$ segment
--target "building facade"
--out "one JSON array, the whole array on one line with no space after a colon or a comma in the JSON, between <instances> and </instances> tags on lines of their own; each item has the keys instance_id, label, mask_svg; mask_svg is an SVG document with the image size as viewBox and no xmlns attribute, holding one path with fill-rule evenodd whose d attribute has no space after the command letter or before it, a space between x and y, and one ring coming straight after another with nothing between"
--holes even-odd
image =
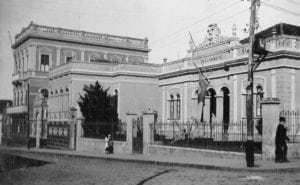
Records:
<instances>
[{"instance_id":1,"label":"building facade","mask_svg":"<svg viewBox=\"0 0 300 185\"><path fill-rule=\"evenodd\" d=\"M29 112L31 136L35 135L33 130L41 130L41 123L47 122L43 132L48 134L44 138L51 136L53 142L60 137L66 137L64 145L72 146L72 141L68 140L69 136L76 133L73 129L72 113L77 110L77 118L82 118L77 102L84 86L98 81L105 88L109 88L109 94L118 96L117 107L119 119L126 121L126 113L134 113L139 114L150 109L156 111L158 121L167 122L175 121L184 122L195 119L209 123L215 120L226 125L246 118L246 95L247 77L248 43L247 39L239 40L234 33L231 37L222 36L220 30L215 23L208 27L208 34L202 43L196 45L191 41L186 57L179 60L155 64L148 62L148 38L141 39L44 26L32 23L15 37L16 41L13 46L15 59L15 70L13 75L14 95L13 106L8 111L16 125L26 124L26 116ZM261 114L260 100L264 97L278 97L281 101L281 109L287 109L294 110L299 109L300 99L297 95L300 91L300 27L286 24L278 24L257 34L262 38L266 48L272 52L260 63L254 74L254 117L260 120ZM198 103L197 96L199 90L199 75L198 70L195 66L200 67L203 73L208 79L209 85L204 103ZM42 101L34 100L44 89L48 90L47 109L42 105ZM25 136L20 130L18 125L16 132L18 136ZM39 115L43 107L43 116Z\"/></svg>"},{"instance_id":2,"label":"building facade","mask_svg":"<svg viewBox=\"0 0 300 185\"><path fill-rule=\"evenodd\" d=\"M198 104L197 98L198 84L198 72L194 65L201 67L204 74L208 79L209 83L208 91L203 109L203 119L210 123L214 116L218 122L235 122L246 118L246 95L248 64L248 43L246 39L240 41L235 37L224 37L218 32L219 28L211 28L217 25L211 25L207 36L204 41L197 46L191 44L187 57L180 60L169 62L162 65L162 71L159 77L159 85L162 93L161 96L163 100L162 105L162 121L170 120L187 121L193 117L199 119L202 106ZM264 97L270 97L279 98L281 102L281 109L290 110L299 109L300 98L296 96L300 89L299 74L300 76L299 65L300 44L299 37L299 27L285 24L278 24L257 34L257 37L262 37L266 48L270 52L257 68L254 73L254 116L257 118L261 117L261 109L260 100Z\"/></svg>"}]
</instances>

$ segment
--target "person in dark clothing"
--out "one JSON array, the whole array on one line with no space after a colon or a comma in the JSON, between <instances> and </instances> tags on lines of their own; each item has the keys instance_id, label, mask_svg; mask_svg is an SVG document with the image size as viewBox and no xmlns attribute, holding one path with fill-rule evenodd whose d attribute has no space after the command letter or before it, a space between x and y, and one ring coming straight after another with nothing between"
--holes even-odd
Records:
<instances>
[{"instance_id":1,"label":"person in dark clothing","mask_svg":"<svg viewBox=\"0 0 300 185\"><path fill-rule=\"evenodd\" d=\"M106 143L105 146L105 153L108 154L112 154L113 152L113 142L111 138L111 136L109 133L108 137L105 138Z\"/></svg>"},{"instance_id":2,"label":"person in dark clothing","mask_svg":"<svg viewBox=\"0 0 300 185\"><path fill-rule=\"evenodd\" d=\"M286 123L285 117L280 117L278 126L277 127L275 139L275 162L288 162L287 157L287 145L286 141L289 141L289 139L286 134L287 130L285 126L285 121Z\"/></svg>"}]
</instances>

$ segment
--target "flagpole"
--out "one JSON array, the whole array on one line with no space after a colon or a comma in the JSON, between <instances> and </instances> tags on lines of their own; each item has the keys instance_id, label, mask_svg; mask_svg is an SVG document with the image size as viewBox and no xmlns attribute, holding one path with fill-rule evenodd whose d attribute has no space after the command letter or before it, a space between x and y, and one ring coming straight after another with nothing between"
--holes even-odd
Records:
<instances>
[{"instance_id":1,"label":"flagpole","mask_svg":"<svg viewBox=\"0 0 300 185\"><path fill-rule=\"evenodd\" d=\"M193 64L198 71L199 74L198 87L199 85L198 90L198 103L197 107L199 115L198 118L200 122L202 118L203 109L204 111L205 101L205 92L208 85L206 84L209 84L208 79L205 75L201 73L200 67L198 67L193 61ZM204 83L206 83L203 87L203 81L201 84L201 79L205 81ZM202 101L202 108L200 113L200 105ZM201 91L204 89L204 92ZM202 88L201 86L202 83ZM204 100L203 98L204 95Z\"/></svg>"}]
</instances>

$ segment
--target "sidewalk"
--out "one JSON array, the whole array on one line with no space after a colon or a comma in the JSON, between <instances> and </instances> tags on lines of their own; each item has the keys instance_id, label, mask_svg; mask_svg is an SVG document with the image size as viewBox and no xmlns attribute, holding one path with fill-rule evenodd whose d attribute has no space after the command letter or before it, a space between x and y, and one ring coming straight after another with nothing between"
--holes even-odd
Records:
<instances>
[{"instance_id":1,"label":"sidewalk","mask_svg":"<svg viewBox=\"0 0 300 185\"><path fill-rule=\"evenodd\" d=\"M90 158L108 160L120 161L129 162L135 162L148 164L167 165L171 166L190 167L202 169L220 170L227 171L233 171L260 172L300 172L300 160L291 159L289 163L275 163L274 161L260 160L255 160L255 167L250 168L246 167L246 161L239 159L226 159L203 157L195 158L173 157L152 156L139 154L113 154L91 153L74 151L53 149L40 149L32 148L28 150L24 147L20 148L14 147L8 147L0 146L0 153L17 154L26 154L30 153L46 155L57 156L61 156Z\"/></svg>"}]
</instances>

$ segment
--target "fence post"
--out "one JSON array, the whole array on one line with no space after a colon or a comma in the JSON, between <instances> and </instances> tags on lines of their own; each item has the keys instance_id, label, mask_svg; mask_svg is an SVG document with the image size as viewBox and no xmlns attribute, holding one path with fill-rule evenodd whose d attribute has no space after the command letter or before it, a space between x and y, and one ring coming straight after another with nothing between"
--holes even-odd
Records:
<instances>
[{"instance_id":1,"label":"fence post","mask_svg":"<svg viewBox=\"0 0 300 185\"><path fill-rule=\"evenodd\" d=\"M126 116L126 138L127 146L128 150L127 148L128 153L133 153L133 147L132 149L133 143L133 127L132 123L133 125L133 120L137 118L137 114L133 113L127 113Z\"/></svg>"},{"instance_id":2,"label":"fence post","mask_svg":"<svg viewBox=\"0 0 300 185\"><path fill-rule=\"evenodd\" d=\"M143 154L147 154L148 152L148 147L151 142L151 139L154 137L150 135L152 134L151 130L150 125L154 123L155 114L153 110L149 110L145 112L143 112Z\"/></svg>"},{"instance_id":3,"label":"fence post","mask_svg":"<svg viewBox=\"0 0 300 185\"><path fill-rule=\"evenodd\" d=\"M0 114L0 146L2 142L2 133L5 133L2 131L3 127L2 124L3 126L3 116L4 115Z\"/></svg>"},{"instance_id":4,"label":"fence post","mask_svg":"<svg viewBox=\"0 0 300 185\"><path fill-rule=\"evenodd\" d=\"M77 136L76 135L75 130L77 119L77 109L75 107L71 107L70 110L70 118L69 122L70 128L69 126L70 130L69 132L70 134L70 149L77 149L75 148Z\"/></svg>"},{"instance_id":5,"label":"fence post","mask_svg":"<svg viewBox=\"0 0 300 185\"><path fill-rule=\"evenodd\" d=\"M77 118L76 127L76 147L75 145L76 150L79 150L80 144L79 145L79 140L83 135L83 131L82 124L84 119L82 118Z\"/></svg>"},{"instance_id":6,"label":"fence post","mask_svg":"<svg viewBox=\"0 0 300 185\"><path fill-rule=\"evenodd\" d=\"M274 159L275 155L275 141L276 129L279 122L279 108L280 102L278 98L263 98L261 102L262 106L262 124L263 126L262 131L263 129L262 138L262 155L263 159L267 159L271 160Z\"/></svg>"}]
</instances>

